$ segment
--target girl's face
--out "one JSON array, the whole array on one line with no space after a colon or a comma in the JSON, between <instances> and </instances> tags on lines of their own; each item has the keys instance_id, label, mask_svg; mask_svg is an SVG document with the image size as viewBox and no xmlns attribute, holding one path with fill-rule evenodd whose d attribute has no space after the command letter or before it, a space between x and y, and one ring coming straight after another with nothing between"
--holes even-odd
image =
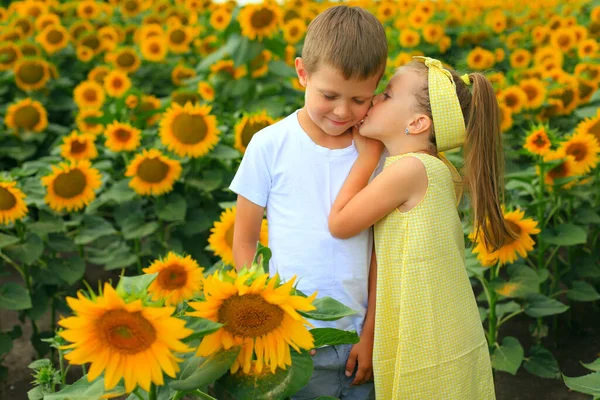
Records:
<instances>
[{"instance_id":1,"label":"girl's face","mask_svg":"<svg viewBox=\"0 0 600 400\"><path fill-rule=\"evenodd\" d=\"M405 130L416 116L421 114L416 108L417 105L414 93L422 87L422 77L413 69L404 67L400 69L391 79L383 92L377 95L373 100L373 105L367 114L359 130L360 134L367 137L384 141L388 138L396 136L400 133L404 134Z\"/></svg>"}]
</instances>

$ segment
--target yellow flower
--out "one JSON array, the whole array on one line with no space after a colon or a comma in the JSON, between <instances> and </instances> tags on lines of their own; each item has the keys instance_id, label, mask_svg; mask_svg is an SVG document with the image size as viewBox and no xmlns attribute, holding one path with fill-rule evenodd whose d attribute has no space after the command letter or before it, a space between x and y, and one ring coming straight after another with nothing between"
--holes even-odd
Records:
<instances>
[{"instance_id":1,"label":"yellow flower","mask_svg":"<svg viewBox=\"0 0 600 400\"><path fill-rule=\"evenodd\" d=\"M382 22L386 22L392 20L396 15L398 11L397 6L393 2L389 1L384 1L386 2L381 2L377 9L377 13L376 13L378 20Z\"/></svg>"},{"instance_id":2,"label":"yellow flower","mask_svg":"<svg viewBox=\"0 0 600 400\"><path fill-rule=\"evenodd\" d=\"M110 71L109 67L108 67L104 65L100 65L95 67L89 72L87 76L88 80L97 82L101 85L103 85L105 77L107 76Z\"/></svg>"},{"instance_id":3,"label":"yellow flower","mask_svg":"<svg viewBox=\"0 0 600 400\"><path fill-rule=\"evenodd\" d=\"M254 134L266 127L269 126L275 122L273 118L267 115L266 110L255 114L246 115L236 124L234 129L235 135L235 143L234 147L244 154L248 145Z\"/></svg>"},{"instance_id":4,"label":"yellow flower","mask_svg":"<svg viewBox=\"0 0 600 400\"><path fill-rule=\"evenodd\" d=\"M418 46L420 42L420 36L418 32L414 30L410 29L403 29L400 33L399 37L399 41L400 45L404 48L412 48Z\"/></svg>"},{"instance_id":5,"label":"yellow flower","mask_svg":"<svg viewBox=\"0 0 600 400\"><path fill-rule=\"evenodd\" d=\"M36 40L44 49L48 54L53 54L58 51L66 47L69 41L69 36L67 30L62 25L56 24L48 26L36 36Z\"/></svg>"},{"instance_id":6,"label":"yellow flower","mask_svg":"<svg viewBox=\"0 0 600 400\"><path fill-rule=\"evenodd\" d=\"M580 122L577 126L575 130L576 133L589 134L594 136L599 143L600 141L600 109L598 109L596 116L588 118Z\"/></svg>"},{"instance_id":7,"label":"yellow flower","mask_svg":"<svg viewBox=\"0 0 600 400\"><path fill-rule=\"evenodd\" d=\"M70 212L79 210L83 208L95 199L95 191L101 186L101 176L98 170L91 167L90 160L80 160L69 163L60 163L58 167L54 165L51 166L52 170L51 174L42 178L42 184L47 187L47 193L44 200L52 209L59 212L65 209Z\"/></svg>"},{"instance_id":8,"label":"yellow flower","mask_svg":"<svg viewBox=\"0 0 600 400\"><path fill-rule=\"evenodd\" d=\"M546 184L551 186L556 184L554 180L573 177L579 174L575 164L575 158L571 155L566 155L563 148L555 151L551 151L546 153L543 158L544 162L547 162L561 160L559 164L552 167L547 171L545 173L544 180ZM569 189L574 183L570 182L562 186Z\"/></svg>"},{"instance_id":9,"label":"yellow flower","mask_svg":"<svg viewBox=\"0 0 600 400\"><path fill-rule=\"evenodd\" d=\"M135 109L138 105L139 104L139 100L138 96L131 94L126 97L125 102L126 106L131 109Z\"/></svg>"},{"instance_id":10,"label":"yellow flower","mask_svg":"<svg viewBox=\"0 0 600 400\"><path fill-rule=\"evenodd\" d=\"M81 61L86 63L90 61L91 61L94 56L94 51L89 48L85 46L77 46L76 51L77 58Z\"/></svg>"},{"instance_id":11,"label":"yellow flower","mask_svg":"<svg viewBox=\"0 0 600 400\"><path fill-rule=\"evenodd\" d=\"M268 71L268 63L273 57L270 51L265 49L258 55L254 59L250 61L249 66L252 78L257 78L266 75Z\"/></svg>"},{"instance_id":12,"label":"yellow flower","mask_svg":"<svg viewBox=\"0 0 600 400\"><path fill-rule=\"evenodd\" d=\"M495 63L495 58L494 53L488 50L484 49L480 47L477 47L469 53L467 57L467 63L469 68L475 70L479 71L491 68Z\"/></svg>"},{"instance_id":13,"label":"yellow flower","mask_svg":"<svg viewBox=\"0 0 600 400\"><path fill-rule=\"evenodd\" d=\"M285 49L284 58L285 63L293 67L295 63L296 53L296 48L292 45L288 44Z\"/></svg>"},{"instance_id":14,"label":"yellow flower","mask_svg":"<svg viewBox=\"0 0 600 400\"><path fill-rule=\"evenodd\" d=\"M155 260L148 268L143 269L143 273L150 274L158 273L156 279L152 282L148 288L148 292L154 301L161 300L165 300L165 306L176 306L186 300L190 299L201 290L203 278L203 268L199 267L198 263L188 255L184 257L177 255L170 251L164 259Z\"/></svg>"},{"instance_id":15,"label":"yellow flower","mask_svg":"<svg viewBox=\"0 0 600 400\"><path fill-rule=\"evenodd\" d=\"M284 39L290 44L295 44L299 42L303 39L306 32L307 27L305 22L301 19L296 18L289 21L283 27L283 31Z\"/></svg>"},{"instance_id":16,"label":"yellow flower","mask_svg":"<svg viewBox=\"0 0 600 400\"><path fill-rule=\"evenodd\" d=\"M499 249L493 252L490 252L484 238L483 231L479 229L479 233L476 238L473 232L470 236L471 240L475 240L476 244L472 251L478 254L478 258L483 266L490 266L498 262L503 265L510 263L514 263L518 258L518 256L525 258L528 252L532 251L535 242L531 237L531 235L539 233L540 229L537 227L538 223L534 220L530 218L525 218L525 212L518 209L511 212L504 212L504 220L512 232L516 235L515 239L509 237Z\"/></svg>"},{"instance_id":17,"label":"yellow flower","mask_svg":"<svg viewBox=\"0 0 600 400\"><path fill-rule=\"evenodd\" d=\"M165 38L161 36L154 36L149 38L142 40L141 45L141 52L144 59L150 61L155 62L159 62L163 61L166 57L168 52L168 46L167 42Z\"/></svg>"},{"instance_id":18,"label":"yellow flower","mask_svg":"<svg viewBox=\"0 0 600 400\"><path fill-rule=\"evenodd\" d=\"M83 33L77 43L79 47L83 46L88 48L94 53L92 54L96 55L103 51L102 43L98 37L97 33L94 31Z\"/></svg>"},{"instance_id":19,"label":"yellow flower","mask_svg":"<svg viewBox=\"0 0 600 400\"><path fill-rule=\"evenodd\" d=\"M37 101L33 100L28 97L9 106L5 118L5 123L7 127L12 129L17 133L22 130L36 132L41 132L45 130L48 125L47 112L43 105Z\"/></svg>"},{"instance_id":20,"label":"yellow flower","mask_svg":"<svg viewBox=\"0 0 600 400\"><path fill-rule=\"evenodd\" d=\"M137 71L141 65L141 61L135 49L131 47L123 47L111 54L111 61L114 67L126 73L131 73Z\"/></svg>"},{"instance_id":21,"label":"yellow flower","mask_svg":"<svg viewBox=\"0 0 600 400\"><path fill-rule=\"evenodd\" d=\"M92 109L83 109L76 115L76 123L79 131L85 133L89 133L97 135L103 131L104 127L102 124L94 122L88 120L88 118L99 118L103 116L102 110Z\"/></svg>"},{"instance_id":22,"label":"yellow flower","mask_svg":"<svg viewBox=\"0 0 600 400\"><path fill-rule=\"evenodd\" d=\"M201 55L205 56L210 54L214 52L218 47L218 43L219 41L217 37L213 35L210 35L203 39L205 40L200 41L199 46L197 46L199 50Z\"/></svg>"},{"instance_id":23,"label":"yellow flower","mask_svg":"<svg viewBox=\"0 0 600 400\"><path fill-rule=\"evenodd\" d=\"M197 90L203 100L210 102L212 102L213 101L215 97L215 93L214 89L209 83L204 81L200 81L198 84L198 88Z\"/></svg>"},{"instance_id":24,"label":"yellow flower","mask_svg":"<svg viewBox=\"0 0 600 400\"><path fill-rule=\"evenodd\" d=\"M545 43L549 35L550 31L547 27L543 26L540 25L533 28L531 35L534 44L539 46Z\"/></svg>"},{"instance_id":25,"label":"yellow flower","mask_svg":"<svg viewBox=\"0 0 600 400\"><path fill-rule=\"evenodd\" d=\"M50 78L50 68L48 63L44 60L36 58L17 59L13 70L16 83L19 88L26 91L36 90L44 87Z\"/></svg>"},{"instance_id":26,"label":"yellow flower","mask_svg":"<svg viewBox=\"0 0 600 400\"><path fill-rule=\"evenodd\" d=\"M494 32L498 34L502 32L506 29L507 25L507 21L506 16L504 10L497 9L490 12L486 15L485 20L485 24L491 28Z\"/></svg>"},{"instance_id":27,"label":"yellow flower","mask_svg":"<svg viewBox=\"0 0 600 400\"><path fill-rule=\"evenodd\" d=\"M580 77L576 77L579 83L578 87L579 91L578 96L581 104L585 104L589 102L594 94L598 88L598 83Z\"/></svg>"},{"instance_id":28,"label":"yellow flower","mask_svg":"<svg viewBox=\"0 0 600 400\"><path fill-rule=\"evenodd\" d=\"M243 7L239 14L238 19L242 30L242 34L253 40L257 39L260 41L264 38L273 36L278 29L278 25L282 19L282 11L276 3L268 3L267 2L260 4L248 4Z\"/></svg>"},{"instance_id":29,"label":"yellow flower","mask_svg":"<svg viewBox=\"0 0 600 400\"><path fill-rule=\"evenodd\" d=\"M152 126L159 122L161 115L157 110L159 110L161 106L160 100L156 96L150 95L143 95L140 103L139 108L137 113L146 113L146 114L154 112L152 115L146 115L145 118L146 118L145 122L147 126ZM136 115L132 116L133 120L136 120Z\"/></svg>"},{"instance_id":30,"label":"yellow flower","mask_svg":"<svg viewBox=\"0 0 600 400\"><path fill-rule=\"evenodd\" d=\"M143 41L152 37L164 37L164 31L160 23L146 23L136 30L134 36L134 42L137 43L143 42Z\"/></svg>"},{"instance_id":31,"label":"yellow flower","mask_svg":"<svg viewBox=\"0 0 600 400\"><path fill-rule=\"evenodd\" d=\"M102 11L99 4L98 4L93 0L85 0L80 2L77 6L77 14L80 18L87 19L94 19L98 17Z\"/></svg>"},{"instance_id":32,"label":"yellow flower","mask_svg":"<svg viewBox=\"0 0 600 400\"><path fill-rule=\"evenodd\" d=\"M284 369L292 364L290 347L299 352L303 349L308 350L313 347L314 339L306 327L311 325L297 312L316 310L312 303L316 296L316 292L308 298L292 294L295 276L284 284L277 286L279 279L278 275L271 278L266 274L259 275L250 283L251 274L238 274L233 270L224 277L222 272L218 271L206 279L204 283L205 301L188 303L195 311L186 315L204 318L224 324L219 330L204 337L198 348L197 355L206 357L217 352L223 348L228 349L234 346L241 346L241 350L230 371L234 373L241 369L243 373L249 374L253 365L255 373L262 373L263 368L274 373L278 367ZM252 364L253 357L257 361Z\"/></svg>"},{"instance_id":33,"label":"yellow flower","mask_svg":"<svg viewBox=\"0 0 600 400\"><path fill-rule=\"evenodd\" d=\"M127 151L133 151L139 147L141 140L141 131L127 123L122 123L115 120L113 123L108 125L104 133L106 137L105 146L112 151L116 152Z\"/></svg>"},{"instance_id":34,"label":"yellow flower","mask_svg":"<svg viewBox=\"0 0 600 400\"><path fill-rule=\"evenodd\" d=\"M451 38L448 36L444 36L440 39L439 44L439 49L440 53L444 54L445 53L450 49L452 42Z\"/></svg>"},{"instance_id":35,"label":"yellow flower","mask_svg":"<svg viewBox=\"0 0 600 400\"><path fill-rule=\"evenodd\" d=\"M241 78L247 75L247 69L245 65L242 65L236 68L234 64L233 60L221 60L210 66L211 73L216 74L222 73L227 75L236 80Z\"/></svg>"},{"instance_id":36,"label":"yellow flower","mask_svg":"<svg viewBox=\"0 0 600 400\"><path fill-rule=\"evenodd\" d=\"M216 256L220 257L223 263L227 265L235 266L232 247L233 247L233 235L236 211L236 207L232 207L222 212L220 216L220 220L215 222L208 240L209 246ZM263 219L259 242L267 247L268 241L268 229L266 219Z\"/></svg>"},{"instance_id":37,"label":"yellow flower","mask_svg":"<svg viewBox=\"0 0 600 400\"><path fill-rule=\"evenodd\" d=\"M600 65L597 65L589 63L580 63L575 66L575 75L582 78L589 80L595 83L600 83Z\"/></svg>"},{"instance_id":38,"label":"yellow flower","mask_svg":"<svg viewBox=\"0 0 600 400\"><path fill-rule=\"evenodd\" d=\"M138 154L129 164L126 171L125 176L132 177L129 186L141 195L150 195L157 196L171 191L176 180L180 177L182 168L180 163L176 160L171 159L165 156L158 149L144 149L142 154Z\"/></svg>"},{"instance_id":39,"label":"yellow flower","mask_svg":"<svg viewBox=\"0 0 600 400\"><path fill-rule=\"evenodd\" d=\"M16 182L4 182L0 181L0 224L4 225L8 225L13 222L22 218L27 214L28 210L24 200L26 196L20 189L16 187Z\"/></svg>"},{"instance_id":40,"label":"yellow flower","mask_svg":"<svg viewBox=\"0 0 600 400\"><path fill-rule=\"evenodd\" d=\"M184 81L195 76L196 74L195 70L180 64L175 66L172 71L171 76L172 81L175 85L180 86L184 85L185 83Z\"/></svg>"},{"instance_id":41,"label":"yellow flower","mask_svg":"<svg viewBox=\"0 0 600 400\"><path fill-rule=\"evenodd\" d=\"M12 69L14 65L23 55L21 51L17 45L13 43L0 43L0 71L3 71Z\"/></svg>"},{"instance_id":42,"label":"yellow flower","mask_svg":"<svg viewBox=\"0 0 600 400\"><path fill-rule=\"evenodd\" d=\"M171 95L171 104L177 104L183 107L188 103L192 105L196 105L200 100L200 95L196 92L191 91L186 89L178 89L180 90L173 91Z\"/></svg>"},{"instance_id":43,"label":"yellow flower","mask_svg":"<svg viewBox=\"0 0 600 400\"><path fill-rule=\"evenodd\" d=\"M527 137L525 143L523 147L532 154L541 155L547 154L550 150L551 146L551 142L549 138L545 128L542 126L537 126Z\"/></svg>"},{"instance_id":44,"label":"yellow flower","mask_svg":"<svg viewBox=\"0 0 600 400\"><path fill-rule=\"evenodd\" d=\"M134 17L144 10L147 7L143 4L141 0L125 0L120 3L120 7L121 13L125 16L130 18Z\"/></svg>"},{"instance_id":45,"label":"yellow flower","mask_svg":"<svg viewBox=\"0 0 600 400\"><path fill-rule=\"evenodd\" d=\"M177 24L168 28L166 35L167 43L169 50L177 54L186 53L189 49L189 47L194 38L192 30L188 27L181 25Z\"/></svg>"},{"instance_id":46,"label":"yellow flower","mask_svg":"<svg viewBox=\"0 0 600 400\"><path fill-rule=\"evenodd\" d=\"M531 61L531 53L524 49L515 49L510 56L510 61L511 67L519 69L526 68Z\"/></svg>"},{"instance_id":47,"label":"yellow flower","mask_svg":"<svg viewBox=\"0 0 600 400\"><path fill-rule=\"evenodd\" d=\"M138 385L149 393L151 382L157 385L164 385L163 372L174 378L180 369L178 364L181 360L175 356L172 352L187 352L192 350L180 341L191 334L192 330L185 328L185 321L172 317L175 307L166 307L156 308L144 306L141 299L126 303L109 284L105 283L103 293L91 300L79 292L77 298L67 297L68 306L75 312L74 316L61 319L58 324L65 329L58 334L66 340L73 343L64 347L72 350L64 356L72 364L78 365L91 363L87 377L90 382L97 379L104 370L104 388L109 391L123 378L127 392L132 392Z\"/></svg>"},{"instance_id":48,"label":"yellow flower","mask_svg":"<svg viewBox=\"0 0 600 400\"><path fill-rule=\"evenodd\" d=\"M598 55L598 47L599 49L598 43L596 39L587 39L578 44L578 56L581 58L596 58Z\"/></svg>"},{"instance_id":49,"label":"yellow flower","mask_svg":"<svg viewBox=\"0 0 600 400\"><path fill-rule=\"evenodd\" d=\"M537 116L538 121L546 121L552 117L562 114L563 106L563 102L559 99L553 98L549 98L547 101L548 104L544 106Z\"/></svg>"},{"instance_id":50,"label":"yellow flower","mask_svg":"<svg viewBox=\"0 0 600 400\"><path fill-rule=\"evenodd\" d=\"M595 137L589 133L579 132L573 135L566 141L561 143L559 149L562 149L567 156L571 156L575 159L573 161L577 174L583 174L588 173L591 169L595 168L598 163L598 154L600 151L600 147Z\"/></svg>"},{"instance_id":51,"label":"yellow flower","mask_svg":"<svg viewBox=\"0 0 600 400\"><path fill-rule=\"evenodd\" d=\"M100 109L103 105L105 100L105 96L103 88L100 84L95 81L88 80L81 83L75 87L74 92L74 100L77 105L80 109L87 108Z\"/></svg>"},{"instance_id":52,"label":"yellow flower","mask_svg":"<svg viewBox=\"0 0 600 400\"><path fill-rule=\"evenodd\" d=\"M442 25L436 24L428 24L424 26L422 31L424 40L428 43L434 44L440 41L444 35L444 29Z\"/></svg>"},{"instance_id":53,"label":"yellow flower","mask_svg":"<svg viewBox=\"0 0 600 400\"><path fill-rule=\"evenodd\" d=\"M421 29L429 20L429 16L417 9L416 9L411 12L410 13L408 17L408 26L413 29Z\"/></svg>"},{"instance_id":54,"label":"yellow flower","mask_svg":"<svg viewBox=\"0 0 600 400\"><path fill-rule=\"evenodd\" d=\"M523 41L523 33L520 31L516 31L507 36L505 42L508 49L515 49L520 46Z\"/></svg>"},{"instance_id":55,"label":"yellow flower","mask_svg":"<svg viewBox=\"0 0 600 400\"><path fill-rule=\"evenodd\" d=\"M564 53L568 51L575 46L576 42L576 36L574 32L571 28L560 28L555 31L551 33L550 42L552 46L556 49L558 49Z\"/></svg>"},{"instance_id":56,"label":"yellow flower","mask_svg":"<svg viewBox=\"0 0 600 400\"><path fill-rule=\"evenodd\" d=\"M531 79L524 79L519 82L519 86L523 91L527 98L527 102L525 107L529 109L536 109L542 106L544 102L546 95L546 89L543 81L533 78Z\"/></svg>"},{"instance_id":57,"label":"yellow flower","mask_svg":"<svg viewBox=\"0 0 600 400\"><path fill-rule=\"evenodd\" d=\"M95 140L95 135L90 133L84 134L80 134L76 131L72 131L71 135L63 137L63 143L61 146L61 156L69 160L73 161L87 159L91 160L97 157L98 153L94 142Z\"/></svg>"},{"instance_id":58,"label":"yellow flower","mask_svg":"<svg viewBox=\"0 0 600 400\"><path fill-rule=\"evenodd\" d=\"M178 156L200 157L209 152L219 142L219 132L217 128L217 121L215 116L210 114L211 106L192 105L191 103L186 103L183 107L178 104L173 104L165 113L160 123L160 135L162 143L170 150L175 152Z\"/></svg>"},{"instance_id":59,"label":"yellow flower","mask_svg":"<svg viewBox=\"0 0 600 400\"><path fill-rule=\"evenodd\" d=\"M118 70L113 70L105 77L104 84L104 88L106 92L109 96L119 98L123 96L131 87L131 81L127 75L127 74L122 71Z\"/></svg>"},{"instance_id":60,"label":"yellow flower","mask_svg":"<svg viewBox=\"0 0 600 400\"><path fill-rule=\"evenodd\" d=\"M504 104L512 110L510 111L514 114L518 113L522 111L527 102L527 96L523 90L518 86L510 86L499 93L497 97L499 102Z\"/></svg>"},{"instance_id":61,"label":"yellow flower","mask_svg":"<svg viewBox=\"0 0 600 400\"><path fill-rule=\"evenodd\" d=\"M41 57L42 53L41 54L41 50L37 44L33 43L25 42L23 42L18 45L18 47L23 56L28 57L36 58L37 57ZM1 65L1 61L0 64L0 70L2 69Z\"/></svg>"},{"instance_id":62,"label":"yellow flower","mask_svg":"<svg viewBox=\"0 0 600 400\"><path fill-rule=\"evenodd\" d=\"M229 25L231 21L232 16L230 12L227 7L219 7L212 11L210 18L210 24L214 29L218 31L222 31L226 29Z\"/></svg>"},{"instance_id":63,"label":"yellow flower","mask_svg":"<svg viewBox=\"0 0 600 400\"><path fill-rule=\"evenodd\" d=\"M77 42L86 32L90 32L94 29L93 25L88 21L84 20L79 20L81 21L76 21L71 24L69 28L69 33L71 38L73 42Z\"/></svg>"},{"instance_id":64,"label":"yellow flower","mask_svg":"<svg viewBox=\"0 0 600 400\"><path fill-rule=\"evenodd\" d=\"M499 107L501 115L501 130L504 132L508 130L512 127L513 123L512 112L510 108L503 104L499 104Z\"/></svg>"}]
</instances>

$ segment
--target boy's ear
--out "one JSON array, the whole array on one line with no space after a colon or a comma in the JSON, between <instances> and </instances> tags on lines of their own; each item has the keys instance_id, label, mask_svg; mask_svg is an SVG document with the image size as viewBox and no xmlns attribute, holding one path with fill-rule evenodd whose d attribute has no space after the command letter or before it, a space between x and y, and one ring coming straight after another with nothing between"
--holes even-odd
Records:
<instances>
[{"instance_id":1,"label":"boy's ear","mask_svg":"<svg viewBox=\"0 0 600 400\"><path fill-rule=\"evenodd\" d=\"M429 131L429 129L431 126L431 119L426 115L422 114L418 114L409 124L410 130L410 134L415 135Z\"/></svg>"},{"instance_id":2,"label":"boy's ear","mask_svg":"<svg viewBox=\"0 0 600 400\"><path fill-rule=\"evenodd\" d=\"M295 60L295 66L298 77L300 84L304 87L306 87L307 81L307 72L304 67L303 61L301 57L297 57Z\"/></svg>"}]
</instances>

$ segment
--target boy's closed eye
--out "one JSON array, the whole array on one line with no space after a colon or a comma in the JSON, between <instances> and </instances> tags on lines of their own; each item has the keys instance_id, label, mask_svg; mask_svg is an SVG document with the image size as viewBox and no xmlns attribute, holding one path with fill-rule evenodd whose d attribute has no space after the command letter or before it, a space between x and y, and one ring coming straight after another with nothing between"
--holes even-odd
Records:
<instances>
[{"instance_id":1,"label":"boy's closed eye","mask_svg":"<svg viewBox=\"0 0 600 400\"><path fill-rule=\"evenodd\" d=\"M323 93L324 98L328 100L333 100L337 99L338 96L336 95L330 95ZM355 102L355 103L360 105L364 104L368 101L370 101L370 99L368 100L358 99L356 98L352 100Z\"/></svg>"}]
</instances>

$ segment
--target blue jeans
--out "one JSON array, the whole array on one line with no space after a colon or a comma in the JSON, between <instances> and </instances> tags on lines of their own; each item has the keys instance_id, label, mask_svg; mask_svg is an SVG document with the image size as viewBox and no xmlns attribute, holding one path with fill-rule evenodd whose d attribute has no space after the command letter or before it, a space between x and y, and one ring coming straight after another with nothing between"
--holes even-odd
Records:
<instances>
[{"instance_id":1,"label":"blue jeans","mask_svg":"<svg viewBox=\"0 0 600 400\"><path fill-rule=\"evenodd\" d=\"M347 377L345 374L346 363L351 349L351 345L339 345L337 346L329 346L317 349L316 353L313 357L314 369L311 379L305 387L292 396L292 400L305 400L314 399L324 395L346 400L375 400L375 391L373 381L360 385L350 386L356 376Z\"/></svg>"}]
</instances>

